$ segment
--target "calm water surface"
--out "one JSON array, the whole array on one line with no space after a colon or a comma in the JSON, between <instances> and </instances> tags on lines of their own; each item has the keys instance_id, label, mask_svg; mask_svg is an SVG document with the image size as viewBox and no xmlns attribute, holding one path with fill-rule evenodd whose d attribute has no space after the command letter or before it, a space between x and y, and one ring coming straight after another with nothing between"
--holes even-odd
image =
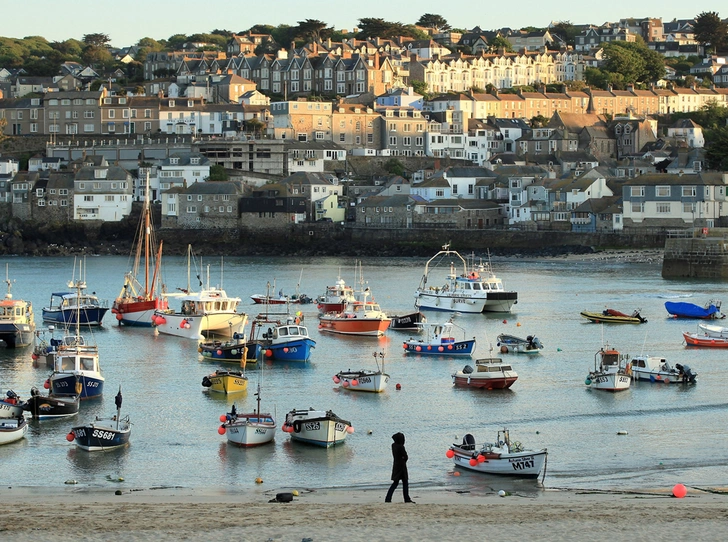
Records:
<instances>
[{"instance_id":1,"label":"calm water surface","mask_svg":"<svg viewBox=\"0 0 728 542\"><path fill-rule=\"evenodd\" d=\"M444 451L468 431L480 442L492 440L504 425L527 447L550 449L545 486L581 488L671 487L677 481L698 487L725 485L728 456L725 351L686 348L680 330L695 330L695 322L667 319L664 296L693 295L692 301L702 304L710 298L725 299L723 283L662 280L659 265L563 260L495 260L495 271L520 298L511 315L463 315L455 321L479 341L476 357L486 357L500 332L538 336L546 347L536 358L505 354L520 376L512 389L490 392L454 388L449 375L472 361L404 356L401 343L410 333L390 331L381 339L332 336L318 333L315 305L302 306L310 332L317 344L309 364L263 363L263 408L275 411L280 425L286 412L294 408L330 409L352 423L356 431L342 446L326 450L293 443L280 429L273 445L247 450L231 446L217 433L218 419L234 402L239 410L253 410L259 369L248 365L249 392L226 398L203 390L202 377L220 366L199 360L195 341L155 335L151 329L118 328L111 312L105 317L106 327L93 333L99 346L107 393L101 400L84 402L77 418L31 423L26 439L0 448L3 485L60 486L72 479L92 487L119 487L107 479L124 477L122 486L253 487L255 478L262 477L266 487L384 487L389 484L391 434L402 430L406 436L412 484L478 491L494 486L529 489L533 483L508 482L465 471L457 478ZM268 281L292 294L303 270L301 292L316 297L340 275L350 284L355 284L355 262L347 258L225 258L223 285L229 294L241 297L249 315L260 313L260 306L247 305L251 294L264 293ZM691 387L635 384L626 392L611 394L588 389L583 383L598 350L605 342L625 353L661 355L673 364L689 364L698 374L698 384ZM363 275L383 309L392 314L410 312L425 262L422 258L365 260ZM64 290L73 268L73 258L8 258L15 297L33 300L38 326L52 291ZM122 385L125 411L134 423L129 448L105 453L85 453L64 439L71 426L114 411L114 393ZM0 387L27 396L32 385L40 388L50 371L32 364L30 349L0 350ZM391 385L383 394L372 395L340 390L331 379L341 369L374 368L373 352L384 351ZM87 259L88 288L111 302L120 288L127 258L97 257ZM602 326L588 323L578 315L581 310L601 310L607 306L628 312L640 307L649 324ZM187 286L185 260L169 257L164 262L164 278L169 289ZM220 284L220 261L207 258L212 284ZM430 322L448 319L448 314L428 313Z\"/></svg>"}]
</instances>

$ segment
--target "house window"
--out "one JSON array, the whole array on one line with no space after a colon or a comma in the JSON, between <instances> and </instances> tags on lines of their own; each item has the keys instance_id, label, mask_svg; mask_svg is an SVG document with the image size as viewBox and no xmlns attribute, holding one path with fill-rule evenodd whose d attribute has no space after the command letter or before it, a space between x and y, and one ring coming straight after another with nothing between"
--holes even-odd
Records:
<instances>
[{"instance_id":1,"label":"house window","mask_svg":"<svg viewBox=\"0 0 728 542\"><path fill-rule=\"evenodd\" d=\"M395 136L390 136L389 139L389 145L394 146L398 145L397 144L397 137Z\"/></svg>"},{"instance_id":2,"label":"house window","mask_svg":"<svg viewBox=\"0 0 728 542\"><path fill-rule=\"evenodd\" d=\"M683 213L690 214L694 213L695 211L695 204L693 203L683 203Z\"/></svg>"},{"instance_id":3,"label":"house window","mask_svg":"<svg viewBox=\"0 0 728 542\"><path fill-rule=\"evenodd\" d=\"M670 186L656 186L656 197L669 197L670 195Z\"/></svg>"},{"instance_id":4,"label":"house window","mask_svg":"<svg viewBox=\"0 0 728 542\"><path fill-rule=\"evenodd\" d=\"M656 212L659 214L669 214L671 209L671 204L669 203L658 203L656 206Z\"/></svg>"},{"instance_id":5,"label":"house window","mask_svg":"<svg viewBox=\"0 0 728 542\"><path fill-rule=\"evenodd\" d=\"M186 211L188 213L196 213L197 211L197 207L195 206L187 206Z\"/></svg>"},{"instance_id":6,"label":"house window","mask_svg":"<svg viewBox=\"0 0 728 542\"><path fill-rule=\"evenodd\" d=\"M631 191L631 197L644 197L644 186L634 186L630 187Z\"/></svg>"},{"instance_id":7,"label":"house window","mask_svg":"<svg viewBox=\"0 0 728 542\"><path fill-rule=\"evenodd\" d=\"M632 213L644 213L644 203L642 202L633 202L631 203Z\"/></svg>"},{"instance_id":8,"label":"house window","mask_svg":"<svg viewBox=\"0 0 728 542\"><path fill-rule=\"evenodd\" d=\"M114 200L114 196L112 195L106 195L105 197L105 201L108 202L113 202Z\"/></svg>"},{"instance_id":9,"label":"house window","mask_svg":"<svg viewBox=\"0 0 728 542\"><path fill-rule=\"evenodd\" d=\"M437 189L436 192L436 197L440 197L440 198L444 197L444 189Z\"/></svg>"},{"instance_id":10,"label":"house window","mask_svg":"<svg viewBox=\"0 0 728 542\"><path fill-rule=\"evenodd\" d=\"M42 199L38 201L38 207L44 207L45 205L45 200L42 200Z\"/></svg>"},{"instance_id":11,"label":"house window","mask_svg":"<svg viewBox=\"0 0 728 542\"><path fill-rule=\"evenodd\" d=\"M108 110L108 118L115 118L115 110L111 109L113 110Z\"/></svg>"},{"instance_id":12,"label":"house window","mask_svg":"<svg viewBox=\"0 0 728 542\"><path fill-rule=\"evenodd\" d=\"M68 206L68 201L66 199L62 199L61 201L60 199L60 206L64 206L62 207Z\"/></svg>"},{"instance_id":13,"label":"house window","mask_svg":"<svg viewBox=\"0 0 728 542\"><path fill-rule=\"evenodd\" d=\"M695 197L696 195L696 187L694 186L683 186L682 189L682 197Z\"/></svg>"},{"instance_id":14,"label":"house window","mask_svg":"<svg viewBox=\"0 0 728 542\"><path fill-rule=\"evenodd\" d=\"M324 138L324 132L317 131L316 133L315 131L315 139L318 140L323 140Z\"/></svg>"},{"instance_id":15,"label":"house window","mask_svg":"<svg viewBox=\"0 0 728 542\"><path fill-rule=\"evenodd\" d=\"M94 196L92 195L85 195L84 198L84 202L93 202Z\"/></svg>"}]
</instances>

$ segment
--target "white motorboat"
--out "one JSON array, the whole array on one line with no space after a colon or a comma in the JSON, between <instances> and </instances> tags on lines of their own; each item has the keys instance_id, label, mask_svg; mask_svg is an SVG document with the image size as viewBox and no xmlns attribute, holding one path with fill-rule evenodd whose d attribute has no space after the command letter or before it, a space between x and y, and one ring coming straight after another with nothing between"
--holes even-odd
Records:
<instances>
[{"instance_id":1,"label":"white motorboat","mask_svg":"<svg viewBox=\"0 0 728 542\"><path fill-rule=\"evenodd\" d=\"M535 450L527 450L519 442L510 440L508 429L499 430L496 442L484 444L478 447L472 434L465 434L462 444L453 444L446 453L447 457L453 460L456 466L483 473L512 476L523 478L538 478L544 470L547 456L547 449Z\"/></svg>"},{"instance_id":2,"label":"white motorboat","mask_svg":"<svg viewBox=\"0 0 728 542\"><path fill-rule=\"evenodd\" d=\"M500 334L497 338L497 344L500 348L501 353L521 353L533 355L541 353L539 352L545 347L537 337L529 335L524 339L516 336L505 334Z\"/></svg>"},{"instance_id":3,"label":"white motorboat","mask_svg":"<svg viewBox=\"0 0 728 542\"><path fill-rule=\"evenodd\" d=\"M24 417L21 416L17 418L0 418L0 445L7 444L22 439L25 435L27 431L27 422Z\"/></svg>"},{"instance_id":4,"label":"white motorboat","mask_svg":"<svg viewBox=\"0 0 728 542\"><path fill-rule=\"evenodd\" d=\"M451 375L453 380L453 384L457 386L488 389L506 389L511 387L514 382L518 379L518 375L511 365L503 362L501 358L483 358L476 361L475 369L469 365L465 365L463 369Z\"/></svg>"},{"instance_id":5,"label":"white motorboat","mask_svg":"<svg viewBox=\"0 0 728 542\"><path fill-rule=\"evenodd\" d=\"M354 370L342 371L333 376L333 381L341 387L352 391L356 391L380 393L385 389L388 383L390 376L384 372L384 361L385 355L382 351L378 354L375 351L373 355L377 367L377 371L363 369L358 371ZM381 367L377 360L378 355L381 361Z\"/></svg>"},{"instance_id":6,"label":"white motorboat","mask_svg":"<svg viewBox=\"0 0 728 542\"><path fill-rule=\"evenodd\" d=\"M728 327L721 326L703 323L698 324L699 331L708 337L724 339L728 339Z\"/></svg>"},{"instance_id":7,"label":"white motorboat","mask_svg":"<svg viewBox=\"0 0 728 542\"><path fill-rule=\"evenodd\" d=\"M294 409L287 414L282 430L290 434L292 440L324 447L329 447L344 443L347 434L355 432L350 422L339 417L330 410L326 411L312 410L298 410Z\"/></svg>"},{"instance_id":8,"label":"white motorboat","mask_svg":"<svg viewBox=\"0 0 728 542\"><path fill-rule=\"evenodd\" d=\"M447 243L440 251L427 262L424 274L415 293L415 307L422 309L469 313L496 312L509 312L513 304L517 303L517 292L505 290L501 279L496 276L492 269L490 262L480 262L476 264L473 256L469 263L459 253L450 249ZM450 262L450 269L443 282L434 283L429 275L438 263L452 256L457 260Z\"/></svg>"},{"instance_id":9,"label":"white motorboat","mask_svg":"<svg viewBox=\"0 0 728 542\"><path fill-rule=\"evenodd\" d=\"M630 387L631 379L631 375L629 369L628 356L620 354L618 351L605 346L595 354L594 370L590 371L584 383L594 389L614 392L626 390Z\"/></svg>"},{"instance_id":10,"label":"white motorboat","mask_svg":"<svg viewBox=\"0 0 728 542\"><path fill-rule=\"evenodd\" d=\"M665 358L650 356L634 356L628 365L631 372L633 380L640 381L671 383L694 383L698 373L694 373L689 366L682 364L676 364L673 368Z\"/></svg>"},{"instance_id":11,"label":"white motorboat","mask_svg":"<svg viewBox=\"0 0 728 542\"><path fill-rule=\"evenodd\" d=\"M197 340L203 339L203 333L223 337L233 337L235 333L243 334L247 319L247 314L235 312L242 299L235 297L229 297L223 289L209 286L209 269L208 268L207 287L196 293L191 291L190 276L191 247L188 247L188 281L187 288L180 293L162 294L169 298L175 298L180 301L181 307L179 311L169 310L156 310L151 320L159 333Z\"/></svg>"},{"instance_id":12,"label":"white motorboat","mask_svg":"<svg viewBox=\"0 0 728 542\"><path fill-rule=\"evenodd\" d=\"M36 328L32 303L29 301L13 299L11 292L12 282L9 278L8 271L8 266L6 263L6 276L7 292L5 297L0 303L0 339L5 343L8 348L24 347L30 345L34 339Z\"/></svg>"}]
</instances>

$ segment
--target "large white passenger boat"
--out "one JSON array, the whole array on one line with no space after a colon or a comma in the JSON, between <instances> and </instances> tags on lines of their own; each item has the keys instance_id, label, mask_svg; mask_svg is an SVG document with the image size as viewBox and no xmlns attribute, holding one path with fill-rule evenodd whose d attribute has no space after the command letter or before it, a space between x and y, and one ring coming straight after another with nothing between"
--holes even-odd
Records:
<instances>
[{"instance_id":1,"label":"large white passenger boat","mask_svg":"<svg viewBox=\"0 0 728 542\"><path fill-rule=\"evenodd\" d=\"M455 311L463 313L509 312L513 304L517 303L517 293L513 291L506 291L500 278L496 277L489 262L468 262L457 252L450 249L447 243L444 248L428 261L420 284L415 293L415 306L421 309L447 311ZM444 282L435 282L429 278L430 272L446 258L454 255Z\"/></svg>"}]
</instances>

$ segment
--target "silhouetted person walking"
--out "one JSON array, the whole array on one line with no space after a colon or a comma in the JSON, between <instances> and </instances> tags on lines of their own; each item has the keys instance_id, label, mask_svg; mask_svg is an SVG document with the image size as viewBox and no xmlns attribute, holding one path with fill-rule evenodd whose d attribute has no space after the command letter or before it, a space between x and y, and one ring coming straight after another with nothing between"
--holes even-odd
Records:
<instances>
[{"instance_id":1,"label":"silhouetted person walking","mask_svg":"<svg viewBox=\"0 0 728 542\"><path fill-rule=\"evenodd\" d=\"M390 487L385 498L385 502L391 502L392 496L400 481L402 481L403 494L405 503L415 503L410 498L408 488L408 475L407 464L408 456L405 447L405 437L403 433L399 432L392 436L393 442L392 446L393 464L391 479L393 482Z\"/></svg>"}]
</instances>

